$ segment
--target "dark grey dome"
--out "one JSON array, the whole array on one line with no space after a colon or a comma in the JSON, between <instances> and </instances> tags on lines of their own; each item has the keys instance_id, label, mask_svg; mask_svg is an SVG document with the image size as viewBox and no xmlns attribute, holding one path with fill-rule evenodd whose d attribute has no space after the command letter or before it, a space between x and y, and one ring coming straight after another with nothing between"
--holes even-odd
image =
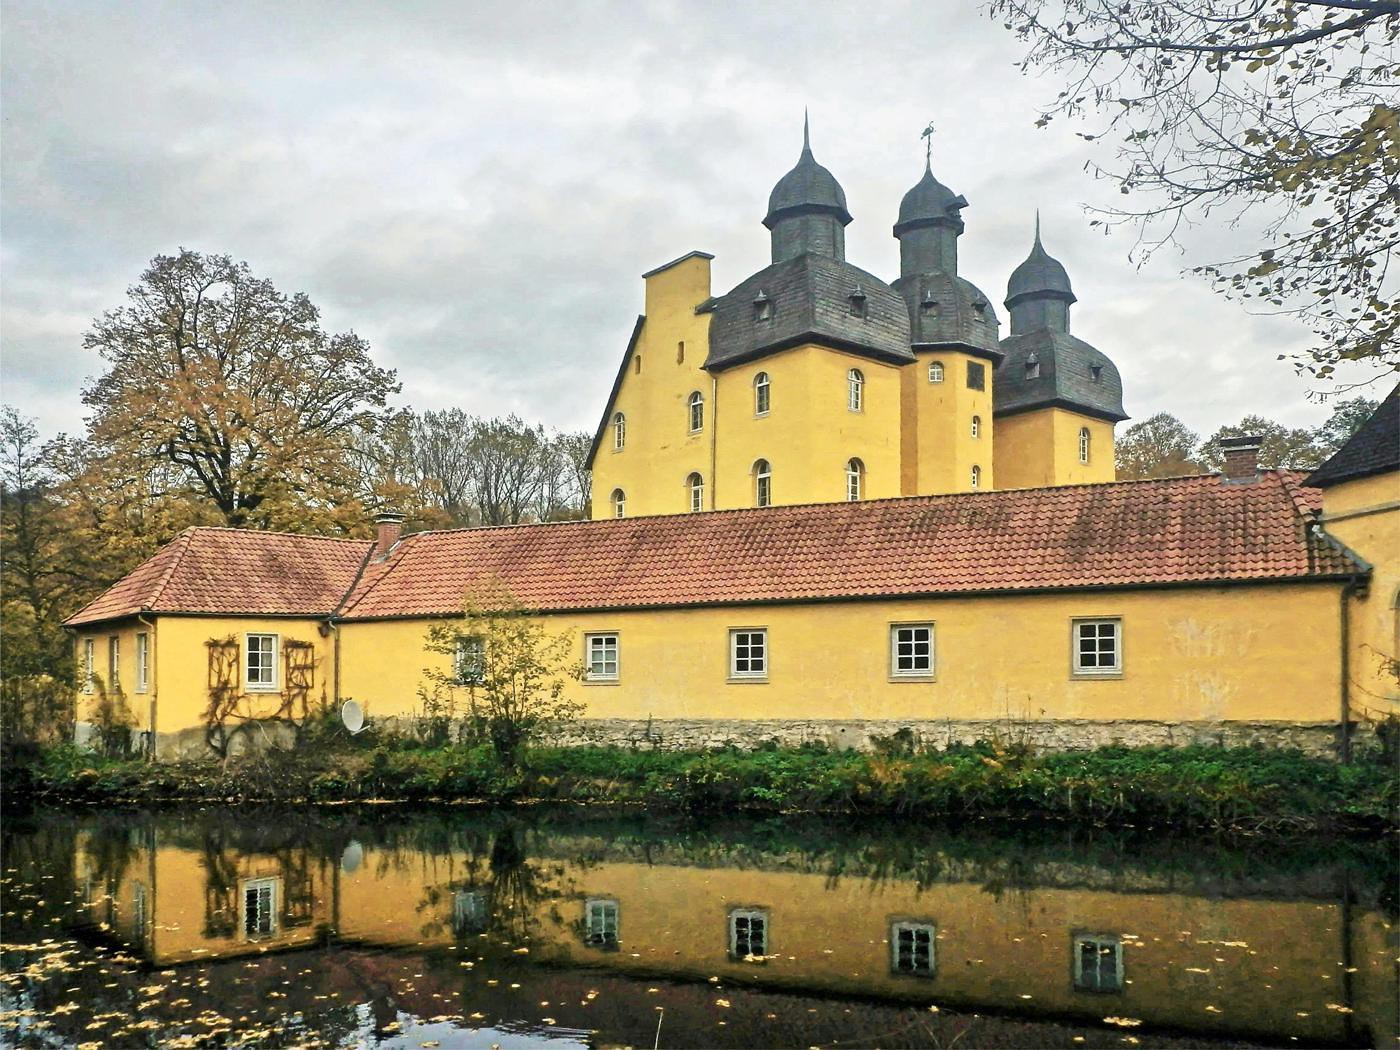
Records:
<instances>
[{"instance_id":1,"label":"dark grey dome","mask_svg":"<svg viewBox=\"0 0 1400 1050\"><path fill-rule=\"evenodd\" d=\"M1062 331L1042 328L1028 333L1010 335L999 344L1005 356L996 373L994 385L994 409L997 416L1009 415L1040 408L1059 407L1116 423L1129 418L1123 410L1121 377L1116 367L1108 357L1086 342Z\"/></svg>"},{"instance_id":2,"label":"dark grey dome","mask_svg":"<svg viewBox=\"0 0 1400 1050\"><path fill-rule=\"evenodd\" d=\"M775 222L786 214L802 211L809 212L825 212L835 215L844 226L851 221L844 191L830 171L816 162L811 150L807 126L804 119L804 145L797 164L778 181L771 193L764 225L772 229Z\"/></svg>"},{"instance_id":3,"label":"dark grey dome","mask_svg":"<svg viewBox=\"0 0 1400 1050\"><path fill-rule=\"evenodd\" d=\"M1050 298L1072 303L1076 301L1067 272L1062 264L1047 253L1041 242L1037 216L1035 240L1030 254L1013 272L1009 280L1005 305L1010 307L1027 298Z\"/></svg>"},{"instance_id":4,"label":"dark grey dome","mask_svg":"<svg viewBox=\"0 0 1400 1050\"><path fill-rule=\"evenodd\" d=\"M963 224L958 211L968 206L967 200L942 184L933 175L928 165L919 182L906 193L902 199L894 232L896 236L909 229L933 222L955 223L961 232Z\"/></svg>"},{"instance_id":5,"label":"dark grey dome","mask_svg":"<svg viewBox=\"0 0 1400 1050\"><path fill-rule=\"evenodd\" d=\"M892 284L905 300L910 320L911 341L915 346L933 344L958 344L985 350L999 359L999 319L988 297L970 282L954 274L939 271L901 276Z\"/></svg>"}]
</instances>

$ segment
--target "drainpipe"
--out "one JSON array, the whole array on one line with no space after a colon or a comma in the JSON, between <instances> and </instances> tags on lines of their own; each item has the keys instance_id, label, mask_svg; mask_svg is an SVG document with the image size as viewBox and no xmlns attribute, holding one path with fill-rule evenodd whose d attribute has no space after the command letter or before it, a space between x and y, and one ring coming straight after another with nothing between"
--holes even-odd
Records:
<instances>
[{"instance_id":1,"label":"drainpipe","mask_svg":"<svg viewBox=\"0 0 1400 1050\"><path fill-rule=\"evenodd\" d=\"M338 709L340 702L341 649L339 628L335 621L334 612L326 620L327 627L332 636L332 670L333 678L332 701L334 707Z\"/></svg>"},{"instance_id":2,"label":"drainpipe","mask_svg":"<svg viewBox=\"0 0 1400 1050\"><path fill-rule=\"evenodd\" d=\"M150 743L147 756L148 761L154 762L156 757L157 723L157 701L158 697L155 654L156 638L156 627L154 622L146 619L144 610L137 615L138 622L147 627L146 674L146 686L150 697L149 702Z\"/></svg>"}]
</instances>

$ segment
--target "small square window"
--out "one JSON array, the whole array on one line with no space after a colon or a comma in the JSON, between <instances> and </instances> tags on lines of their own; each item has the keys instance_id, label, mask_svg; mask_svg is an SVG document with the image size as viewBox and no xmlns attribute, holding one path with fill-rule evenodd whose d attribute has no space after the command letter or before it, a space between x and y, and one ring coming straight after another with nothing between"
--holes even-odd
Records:
<instances>
[{"instance_id":1,"label":"small square window","mask_svg":"<svg viewBox=\"0 0 1400 1050\"><path fill-rule=\"evenodd\" d=\"M762 961L769 953L769 915L767 909L742 908L730 910L728 918L729 936L729 952L732 959L744 961Z\"/></svg>"},{"instance_id":2,"label":"small square window","mask_svg":"<svg viewBox=\"0 0 1400 1050\"><path fill-rule=\"evenodd\" d=\"M585 945L606 950L617 950L620 942L619 933L620 903L615 899L590 899L585 902L584 910L583 933Z\"/></svg>"},{"instance_id":3,"label":"small square window","mask_svg":"<svg viewBox=\"0 0 1400 1050\"><path fill-rule=\"evenodd\" d=\"M894 624L890 627L891 673L892 677L905 677L928 678L934 674L934 630L932 622L911 624Z\"/></svg>"},{"instance_id":4,"label":"small square window","mask_svg":"<svg viewBox=\"0 0 1400 1050\"><path fill-rule=\"evenodd\" d=\"M892 973L912 976L933 977L935 968L936 925L930 922L901 921L890 924L890 964Z\"/></svg>"},{"instance_id":5,"label":"small square window","mask_svg":"<svg viewBox=\"0 0 1400 1050\"><path fill-rule=\"evenodd\" d=\"M457 637L454 655L454 678L456 683L462 685L480 685L484 682L486 653L485 648L485 640L481 636L471 635Z\"/></svg>"},{"instance_id":6,"label":"small square window","mask_svg":"<svg viewBox=\"0 0 1400 1050\"><path fill-rule=\"evenodd\" d=\"M978 362L967 362L967 388L981 391L985 389L985 366Z\"/></svg>"},{"instance_id":7,"label":"small square window","mask_svg":"<svg viewBox=\"0 0 1400 1050\"><path fill-rule=\"evenodd\" d=\"M767 675L767 660L766 629L741 629L730 631L730 678L764 679Z\"/></svg>"},{"instance_id":8,"label":"small square window","mask_svg":"<svg viewBox=\"0 0 1400 1050\"><path fill-rule=\"evenodd\" d=\"M1123 665L1122 656L1122 624L1120 618L1078 619L1072 622L1072 665L1075 676L1100 676L1121 674Z\"/></svg>"},{"instance_id":9,"label":"small square window","mask_svg":"<svg viewBox=\"0 0 1400 1050\"><path fill-rule=\"evenodd\" d=\"M617 633L585 634L585 645L587 676L588 681L617 681L619 677L619 642Z\"/></svg>"},{"instance_id":10,"label":"small square window","mask_svg":"<svg viewBox=\"0 0 1400 1050\"><path fill-rule=\"evenodd\" d=\"M245 683L248 691L275 691L277 687L276 665L277 661L278 636L274 634L247 634L246 639Z\"/></svg>"},{"instance_id":11,"label":"small square window","mask_svg":"<svg viewBox=\"0 0 1400 1050\"><path fill-rule=\"evenodd\" d=\"M1106 993L1117 993L1123 991L1124 975L1121 938L1111 934L1076 934L1073 938L1073 974L1074 988L1078 991Z\"/></svg>"}]
</instances>

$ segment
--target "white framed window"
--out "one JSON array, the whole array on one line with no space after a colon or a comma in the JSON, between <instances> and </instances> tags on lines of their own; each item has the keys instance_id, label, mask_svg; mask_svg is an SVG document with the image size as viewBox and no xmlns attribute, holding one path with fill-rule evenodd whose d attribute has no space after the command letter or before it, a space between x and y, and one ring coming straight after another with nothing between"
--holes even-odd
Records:
<instances>
[{"instance_id":1,"label":"white framed window","mask_svg":"<svg viewBox=\"0 0 1400 1050\"><path fill-rule=\"evenodd\" d=\"M935 670L934 625L929 623L896 623L890 625L890 675L897 678L932 678Z\"/></svg>"},{"instance_id":2,"label":"white framed window","mask_svg":"<svg viewBox=\"0 0 1400 1050\"><path fill-rule=\"evenodd\" d=\"M486 892L479 890L458 890L453 897L452 924L454 936L459 938L474 934L486 932L489 916L489 899Z\"/></svg>"},{"instance_id":3,"label":"white framed window","mask_svg":"<svg viewBox=\"0 0 1400 1050\"><path fill-rule=\"evenodd\" d=\"M1121 674L1123 666L1122 623L1120 618L1088 618L1072 620L1072 666L1074 675L1090 677Z\"/></svg>"},{"instance_id":4,"label":"white framed window","mask_svg":"<svg viewBox=\"0 0 1400 1050\"><path fill-rule=\"evenodd\" d=\"M971 437L975 439L980 438L981 424L980 416L975 415L971 417L970 431Z\"/></svg>"},{"instance_id":5,"label":"white framed window","mask_svg":"<svg viewBox=\"0 0 1400 1050\"><path fill-rule=\"evenodd\" d=\"M610 499L614 518L621 518L625 517L626 502L626 494L621 488L613 490Z\"/></svg>"},{"instance_id":6,"label":"white framed window","mask_svg":"<svg viewBox=\"0 0 1400 1050\"><path fill-rule=\"evenodd\" d=\"M244 880L240 885L240 925L245 939L253 939L274 935L278 930L278 909L281 879L277 877Z\"/></svg>"},{"instance_id":7,"label":"white framed window","mask_svg":"<svg viewBox=\"0 0 1400 1050\"><path fill-rule=\"evenodd\" d=\"M698 472L689 474L687 481L687 485L689 500L689 508L692 513L699 512L704 509L704 485L702 476Z\"/></svg>"},{"instance_id":8,"label":"white framed window","mask_svg":"<svg viewBox=\"0 0 1400 1050\"><path fill-rule=\"evenodd\" d=\"M250 691L274 691L278 688L277 675L278 635L274 634L250 634L246 635L245 648L245 688Z\"/></svg>"},{"instance_id":9,"label":"white framed window","mask_svg":"<svg viewBox=\"0 0 1400 1050\"><path fill-rule=\"evenodd\" d=\"M619 931L620 923L620 904L618 900L609 898L593 898L586 901L584 907L583 930L584 941L588 946L610 950L616 950L620 943Z\"/></svg>"},{"instance_id":10,"label":"white framed window","mask_svg":"<svg viewBox=\"0 0 1400 1050\"><path fill-rule=\"evenodd\" d=\"M767 677L768 667L767 632L766 628L730 629L730 677L736 679L763 679Z\"/></svg>"},{"instance_id":11,"label":"white framed window","mask_svg":"<svg viewBox=\"0 0 1400 1050\"><path fill-rule=\"evenodd\" d=\"M615 632L585 634L585 657L587 681L617 681L619 677L619 639Z\"/></svg>"},{"instance_id":12,"label":"white framed window","mask_svg":"<svg viewBox=\"0 0 1400 1050\"><path fill-rule=\"evenodd\" d=\"M755 506L760 507L767 507L772 505L772 475L771 466L767 460L761 459L754 463L753 471L755 482Z\"/></svg>"},{"instance_id":13,"label":"white framed window","mask_svg":"<svg viewBox=\"0 0 1400 1050\"><path fill-rule=\"evenodd\" d=\"M771 387L769 374L765 372L759 372L754 378L755 415L764 416L770 412L770 391Z\"/></svg>"},{"instance_id":14,"label":"white framed window","mask_svg":"<svg viewBox=\"0 0 1400 1050\"><path fill-rule=\"evenodd\" d=\"M890 967L893 974L926 977L934 977L936 958L936 924L924 921L896 921L891 924L889 940L890 946Z\"/></svg>"},{"instance_id":15,"label":"white framed window","mask_svg":"<svg viewBox=\"0 0 1400 1050\"><path fill-rule=\"evenodd\" d=\"M92 693L95 687L95 639L88 638L84 640L84 657L83 692Z\"/></svg>"},{"instance_id":16,"label":"white framed window","mask_svg":"<svg viewBox=\"0 0 1400 1050\"><path fill-rule=\"evenodd\" d=\"M1081 464L1088 464L1090 461L1091 443L1091 435L1088 427L1081 427L1078 434L1079 460Z\"/></svg>"},{"instance_id":17,"label":"white framed window","mask_svg":"<svg viewBox=\"0 0 1400 1050\"><path fill-rule=\"evenodd\" d=\"M846 501L859 501L863 496L863 484L865 469L861 460L857 458L851 458L846 465Z\"/></svg>"},{"instance_id":18,"label":"white framed window","mask_svg":"<svg viewBox=\"0 0 1400 1050\"><path fill-rule=\"evenodd\" d=\"M970 473L970 488L977 489L980 487L981 475L980 465L972 465Z\"/></svg>"},{"instance_id":19,"label":"white framed window","mask_svg":"<svg viewBox=\"0 0 1400 1050\"><path fill-rule=\"evenodd\" d=\"M619 451L624 449L626 440L626 421L623 413L619 412L614 415L612 422L614 445L614 451Z\"/></svg>"},{"instance_id":20,"label":"white framed window","mask_svg":"<svg viewBox=\"0 0 1400 1050\"><path fill-rule=\"evenodd\" d=\"M697 433L703 430L704 420L704 398L700 392L696 391L690 394L688 401L688 417L690 433Z\"/></svg>"},{"instance_id":21,"label":"white framed window","mask_svg":"<svg viewBox=\"0 0 1400 1050\"><path fill-rule=\"evenodd\" d=\"M1116 993L1123 991L1124 975L1121 937L1111 934L1093 934L1075 933L1073 937L1073 984L1077 991Z\"/></svg>"},{"instance_id":22,"label":"white framed window","mask_svg":"<svg viewBox=\"0 0 1400 1050\"><path fill-rule=\"evenodd\" d=\"M120 670L120 637L114 635L109 637L108 653L109 657L108 678L107 686L109 691L118 693L121 689Z\"/></svg>"},{"instance_id":23,"label":"white framed window","mask_svg":"<svg viewBox=\"0 0 1400 1050\"><path fill-rule=\"evenodd\" d=\"M864 380L863 373L858 369L853 369L848 370L848 409L853 412L863 412L863 388Z\"/></svg>"},{"instance_id":24,"label":"white framed window","mask_svg":"<svg viewBox=\"0 0 1400 1050\"><path fill-rule=\"evenodd\" d=\"M149 634L145 632L138 632L135 637L135 692L144 693L148 691L149 681Z\"/></svg>"},{"instance_id":25,"label":"white framed window","mask_svg":"<svg viewBox=\"0 0 1400 1050\"><path fill-rule=\"evenodd\" d=\"M928 379L929 383L936 384L943 383L945 378L945 367L941 361L930 361L928 368Z\"/></svg>"},{"instance_id":26,"label":"white framed window","mask_svg":"<svg viewBox=\"0 0 1400 1050\"><path fill-rule=\"evenodd\" d=\"M486 653L485 639L479 635L457 636L453 658L454 680L459 685L480 685L484 682Z\"/></svg>"},{"instance_id":27,"label":"white framed window","mask_svg":"<svg viewBox=\"0 0 1400 1050\"><path fill-rule=\"evenodd\" d=\"M729 952L732 959L760 961L770 953L770 927L768 910L759 908L735 908L728 913L728 930Z\"/></svg>"}]
</instances>

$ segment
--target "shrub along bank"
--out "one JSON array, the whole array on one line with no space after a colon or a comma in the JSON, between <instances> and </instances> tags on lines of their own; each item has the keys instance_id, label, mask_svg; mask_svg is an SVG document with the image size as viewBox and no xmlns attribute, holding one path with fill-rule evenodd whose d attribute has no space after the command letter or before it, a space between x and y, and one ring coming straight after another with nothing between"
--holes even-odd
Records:
<instances>
[{"instance_id":1,"label":"shrub along bank","mask_svg":"<svg viewBox=\"0 0 1400 1050\"><path fill-rule=\"evenodd\" d=\"M488 746L396 747L381 743L371 747L314 747L231 760L164 764L108 759L67 746L46 750L6 769L5 795L68 801L222 801L479 800L495 802L550 801L631 804L695 813L728 811L892 814L926 818L1045 819L1119 825L1164 825L1245 830L1376 830L1395 827L1400 778L1389 763L1374 761L1345 766L1291 752L1219 747L1147 748L1108 747L1089 752L1040 754L988 744L917 754L837 752L817 748L672 752L610 748L530 748L513 769L501 763Z\"/></svg>"}]
</instances>

